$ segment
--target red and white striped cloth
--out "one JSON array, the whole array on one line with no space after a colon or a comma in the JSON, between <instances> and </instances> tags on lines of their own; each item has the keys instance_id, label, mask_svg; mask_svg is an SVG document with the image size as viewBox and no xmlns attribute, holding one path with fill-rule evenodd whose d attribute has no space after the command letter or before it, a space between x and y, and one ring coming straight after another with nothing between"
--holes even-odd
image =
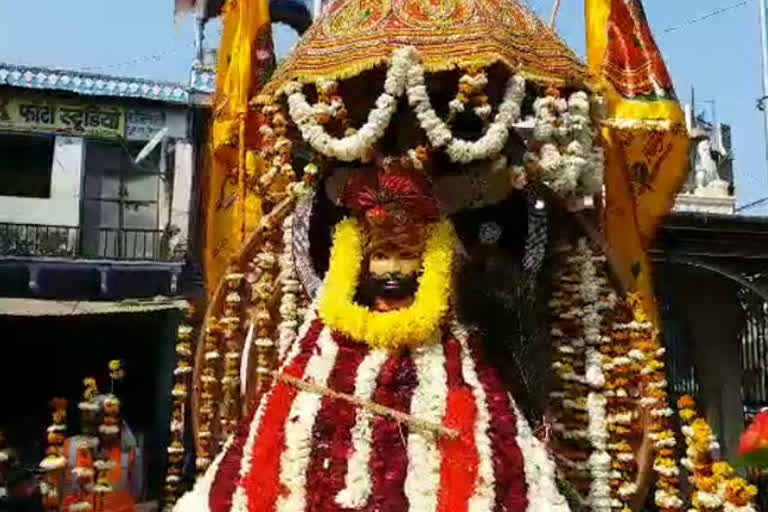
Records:
<instances>
[{"instance_id":1,"label":"red and white striped cloth","mask_svg":"<svg viewBox=\"0 0 768 512\"><path fill-rule=\"evenodd\" d=\"M175 509L180 512L423 512L568 511L567 504L554 485L554 464L539 441L533 435L494 368L484 360L481 348L459 325L444 329L440 339L417 349L390 350L374 349L329 331L319 319L312 319L290 350L280 369L285 374L408 413L414 417L456 430L460 434L455 440L414 431L345 401L305 391L279 380L259 401L258 406L190 493L181 498Z\"/></svg>"}]
</instances>

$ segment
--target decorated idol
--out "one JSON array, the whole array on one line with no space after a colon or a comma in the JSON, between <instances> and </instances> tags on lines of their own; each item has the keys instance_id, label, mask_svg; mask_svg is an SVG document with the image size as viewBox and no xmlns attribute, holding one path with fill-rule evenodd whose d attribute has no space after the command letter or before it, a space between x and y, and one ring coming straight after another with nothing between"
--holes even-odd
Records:
<instances>
[{"instance_id":1,"label":"decorated idol","mask_svg":"<svg viewBox=\"0 0 768 512\"><path fill-rule=\"evenodd\" d=\"M191 493L182 499L177 510L198 510L202 502L212 510L291 511L369 510L386 511L472 510L481 511L567 510L567 504L556 488L553 462L534 435L475 335L455 319L453 287L459 247L452 223L444 217L425 174L393 161L353 173L343 186L341 201L350 215L335 226L329 268L317 301L282 362L272 386L252 415Z\"/></svg>"}]
</instances>

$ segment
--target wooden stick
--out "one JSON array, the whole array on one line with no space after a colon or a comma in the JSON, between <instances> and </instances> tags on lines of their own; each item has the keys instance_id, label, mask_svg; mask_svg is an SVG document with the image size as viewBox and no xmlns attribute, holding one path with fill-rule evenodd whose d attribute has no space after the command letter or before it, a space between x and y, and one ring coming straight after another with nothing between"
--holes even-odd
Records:
<instances>
[{"instance_id":1,"label":"wooden stick","mask_svg":"<svg viewBox=\"0 0 768 512\"><path fill-rule=\"evenodd\" d=\"M388 417L398 423L407 425L418 430L453 439L458 438L458 432L453 429L447 428L441 425L420 419L391 408L366 400L360 399L351 395L337 392L329 388L305 381L285 374L276 370L271 373L275 378L305 391L323 395L331 398L344 400L375 414Z\"/></svg>"}]
</instances>

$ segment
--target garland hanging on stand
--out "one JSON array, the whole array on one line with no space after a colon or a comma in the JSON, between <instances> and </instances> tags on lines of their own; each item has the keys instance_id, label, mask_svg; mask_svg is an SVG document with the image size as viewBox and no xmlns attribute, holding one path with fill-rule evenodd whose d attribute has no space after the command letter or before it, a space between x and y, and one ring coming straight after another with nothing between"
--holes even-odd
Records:
<instances>
[{"instance_id":1,"label":"garland hanging on stand","mask_svg":"<svg viewBox=\"0 0 768 512\"><path fill-rule=\"evenodd\" d=\"M193 347L191 342L197 336L193 325L196 319L196 308L190 304L185 313L184 322L180 324L177 330L177 343L175 348L178 363L174 373L175 383L174 390L178 384L179 390L185 392L172 394L173 401L170 424L170 435L171 445L185 445L187 391L191 384ZM181 487L185 452L180 452L169 453L165 481L164 511L169 512L184 489Z\"/></svg>"}]
</instances>

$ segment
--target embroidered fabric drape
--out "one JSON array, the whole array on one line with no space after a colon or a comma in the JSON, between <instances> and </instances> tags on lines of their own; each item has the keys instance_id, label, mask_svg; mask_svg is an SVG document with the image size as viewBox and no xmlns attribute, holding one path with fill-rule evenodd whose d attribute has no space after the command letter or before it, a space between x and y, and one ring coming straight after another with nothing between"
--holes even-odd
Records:
<instances>
[{"instance_id":1,"label":"embroidered fabric drape","mask_svg":"<svg viewBox=\"0 0 768 512\"><path fill-rule=\"evenodd\" d=\"M248 103L251 97L261 89L274 67L274 56L271 34L268 0L230 0L223 9L223 29L218 60L217 79L209 148L210 156L205 197L206 214L204 260L206 281L209 293L213 291L231 259L238 252L246 233L256 226L261 214L259 198L246 192L245 182L247 146L252 146L258 130L256 120L249 114Z\"/></svg>"},{"instance_id":2,"label":"embroidered fabric drape","mask_svg":"<svg viewBox=\"0 0 768 512\"><path fill-rule=\"evenodd\" d=\"M605 97L607 109L606 125L603 130L606 163L605 172L606 205L605 214L605 229L608 242L614 254L621 262L625 280L641 294L647 311L655 312L651 315L656 320L650 264L646 253L657 229L674 204L675 197L687 175L689 143L683 113L677 100L669 73L652 35L640 0L586 0L586 25L589 68Z\"/></svg>"}]
</instances>

